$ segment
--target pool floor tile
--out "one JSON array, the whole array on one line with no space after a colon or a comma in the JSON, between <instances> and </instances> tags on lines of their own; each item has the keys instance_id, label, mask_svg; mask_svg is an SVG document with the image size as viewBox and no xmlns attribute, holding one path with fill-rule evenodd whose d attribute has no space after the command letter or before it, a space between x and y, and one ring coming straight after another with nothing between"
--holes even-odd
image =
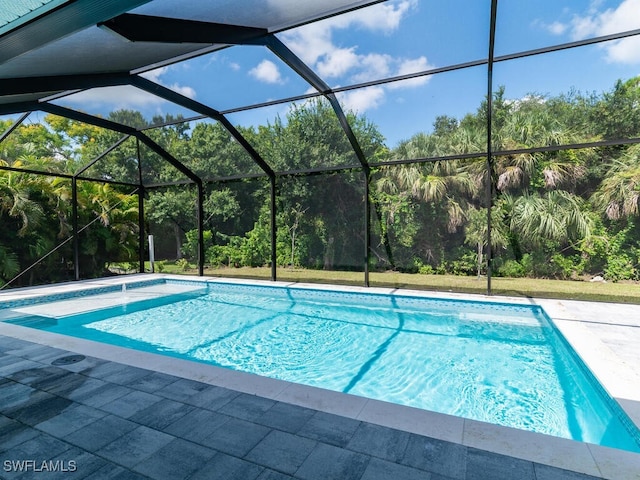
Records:
<instances>
[{"instance_id":1,"label":"pool floor tile","mask_svg":"<svg viewBox=\"0 0 640 480\"><path fill-rule=\"evenodd\" d=\"M261 466L226 454L218 451L210 460L200 467L198 471L191 476L189 480L255 480L265 469Z\"/></svg>"},{"instance_id":2,"label":"pool floor tile","mask_svg":"<svg viewBox=\"0 0 640 480\"><path fill-rule=\"evenodd\" d=\"M204 439L210 436L212 432L226 423L231 417L204 409L197 408L180 418L163 429L166 433L198 443L202 443Z\"/></svg>"},{"instance_id":3,"label":"pool floor tile","mask_svg":"<svg viewBox=\"0 0 640 480\"><path fill-rule=\"evenodd\" d=\"M50 419L58 415L64 410L74 404L71 400L49 394L41 391L37 391L29 399L28 403L22 407L18 406L6 411L5 414L10 417L23 423L33 426Z\"/></svg>"},{"instance_id":4,"label":"pool floor tile","mask_svg":"<svg viewBox=\"0 0 640 480\"><path fill-rule=\"evenodd\" d=\"M371 458L360 480L434 480L433 474L420 470L408 466L402 465L377 458Z\"/></svg>"},{"instance_id":5,"label":"pool floor tile","mask_svg":"<svg viewBox=\"0 0 640 480\"><path fill-rule=\"evenodd\" d=\"M30 397L38 391L32 387L16 382L10 380L0 385L0 411L5 412L15 407L25 406L25 399L32 398Z\"/></svg>"},{"instance_id":6,"label":"pool floor tile","mask_svg":"<svg viewBox=\"0 0 640 480\"><path fill-rule=\"evenodd\" d=\"M151 371L135 367L126 366L126 368L115 371L102 376L101 378L106 381L113 383L119 384L125 386L134 383L148 375Z\"/></svg>"},{"instance_id":7,"label":"pool floor tile","mask_svg":"<svg viewBox=\"0 0 640 480\"><path fill-rule=\"evenodd\" d=\"M273 470L267 469L262 472L256 480L290 480L294 478L294 477L278 472Z\"/></svg>"},{"instance_id":8,"label":"pool floor tile","mask_svg":"<svg viewBox=\"0 0 640 480\"><path fill-rule=\"evenodd\" d=\"M213 431L209 436L202 440L202 444L209 447L237 457L243 457L269 433L269 428L239 419L231 418L227 422Z\"/></svg>"},{"instance_id":9,"label":"pool floor tile","mask_svg":"<svg viewBox=\"0 0 640 480\"><path fill-rule=\"evenodd\" d=\"M410 438L410 434L405 432L367 423L361 423L346 447L351 450L367 454L393 462L399 462L403 457Z\"/></svg>"},{"instance_id":10,"label":"pool floor tile","mask_svg":"<svg viewBox=\"0 0 640 480\"><path fill-rule=\"evenodd\" d=\"M175 437L149 428L144 426L140 426L135 429L127 433L101 448L95 453L125 467L131 468L152 455L175 439Z\"/></svg>"},{"instance_id":11,"label":"pool floor tile","mask_svg":"<svg viewBox=\"0 0 640 480\"><path fill-rule=\"evenodd\" d=\"M38 382L55 382L58 378L70 374L66 371L53 366L49 366L40 364L38 367L21 370L6 376L12 380L27 385L33 386L35 388L46 390L45 386Z\"/></svg>"},{"instance_id":12,"label":"pool floor tile","mask_svg":"<svg viewBox=\"0 0 640 480\"><path fill-rule=\"evenodd\" d=\"M148 480L148 477L144 476L143 475L113 464L110 464L92 473L90 477L91 480Z\"/></svg>"},{"instance_id":13,"label":"pool floor tile","mask_svg":"<svg viewBox=\"0 0 640 480\"><path fill-rule=\"evenodd\" d=\"M40 432L28 426L16 421L12 421L11 425L5 425L0 433L0 451L5 451L34 438L38 436Z\"/></svg>"},{"instance_id":14,"label":"pool floor tile","mask_svg":"<svg viewBox=\"0 0 640 480\"><path fill-rule=\"evenodd\" d=\"M186 402L191 397L208 388L208 385L188 379L180 379L169 384L155 392L156 394L173 400Z\"/></svg>"},{"instance_id":15,"label":"pool floor tile","mask_svg":"<svg viewBox=\"0 0 640 480\"><path fill-rule=\"evenodd\" d=\"M534 464L535 480L597 480L597 477L590 476L556 468L545 465L538 464Z\"/></svg>"},{"instance_id":16,"label":"pool floor tile","mask_svg":"<svg viewBox=\"0 0 640 480\"><path fill-rule=\"evenodd\" d=\"M261 416L275 405L275 401L254 395L246 394L241 394L234 398L229 402L220 408L218 411L227 415L249 421L255 420Z\"/></svg>"},{"instance_id":17,"label":"pool floor tile","mask_svg":"<svg viewBox=\"0 0 640 480\"><path fill-rule=\"evenodd\" d=\"M596 480L588 476L482 450L481 442L466 446L268 399L202 383L136 368L130 370L106 361L79 373L65 372L46 364L21 360L13 362L0 357L2 365L22 366L7 374L30 385L0 376L0 449L5 460L77 461L77 471L71 475L75 478L101 479L186 478L193 480L282 480L295 478L299 480L512 480ZM616 451L624 470L619 465L601 463L610 470L606 478L627 478L638 457L626 452ZM41 472L2 473L7 479L45 478ZM46 355L46 349L8 342L33 355ZM56 472L46 478L69 478L71 472ZM593 447L594 456L606 454L609 449ZM101 378L121 382L129 380L128 387ZM0 335L0 348L6 344Z\"/></svg>"},{"instance_id":18,"label":"pool floor tile","mask_svg":"<svg viewBox=\"0 0 640 480\"><path fill-rule=\"evenodd\" d=\"M196 393L184 400L185 403L210 410L217 410L224 406L232 400L239 396L241 393L225 388L211 385Z\"/></svg>"},{"instance_id":19,"label":"pool floor tile","mask_svg":"<svg viewBox=\"0 0 640 480\"><path fill-rule=\"evenodd\" d=\"M314 415L300 430L298 434L305 437L337 446L341 447L345 447L350 441L360 424L360 421L336 415L318 411Z\"/></svg>"},{"instance_id":20,"label":"pool floor tile","mask_svg":"<svg viewBox=\"0 0 640 480\"><path fill-rule=\"evenodd\" d=\"M50 460L57 471L47 472L32 472L28 475L21 476L19 480L25 480L29 479L38 480L62 480L70 478L93 478L93 473L108 465L108 461L78 448L73 447L51 459Z\"/></svg>"},{"instance_id":21,"label":"pool floor tile","mask_svg":"<svg viewBox=\"0 0 640 480\"><path fill-rule=\"evenodd\" d=\"M144 392L136 391L131 391L125 395L114 400L104 405L100 406L101 409L114 414L123 418L131 417L152 405L156 404L162 400L162 397Z\"/></svg>"},{"instance_id":22,"label":"pool floor tile","mask_svg":"<svg viewBox=\"0 0 640 480\"><path fill-rule=\"evenodd\" d=\"M133 390L123 386L111 384L98 379L88 378L87 382L73 392L67 395L67 397L77 402L98 408L110 403L134 391Z\"/></svg>"},{"instance_id":23,"label":"pool floor tile","mask_svg":"<svg viewBox=\"0 0 640 480\"><path fill-rule=\"evenodd\" d=\"M45 433L40 434L3 452L2 456L5 461L20 460L31 460L42 461L50 459L72 448L72 446L63 441Z\"/></svg>"},{"instance_id":24,"label":"pool floor tile","mask_svg":"<svg viewBox=\"0 0 640 480\"><path fill-rule=\"evenodd\" d=\"M316 412L310 409L280 402L278 402L254 421L257 423L273 428L291 433L297 433L313 416Z\"/></svg>"},{"instance_id":25,"label":"pool floor tile","mask_svg":"<svg viewBox=\"0 0 640 480\"><path fill-rule=\"evenodd\" d=\"M506 480L514 478L521 480L536 480L536 476L532 462L488 453L484 451L473 448L469 448L467 454L467 467L466 480Z\"/></svg>"},{"instance_id":26,"label":"pool floor tile","mask_svg":"<svg viewBox=\"0 0 640 480\"><path fill-rule=\"evenodd\" d=\"M194 410L195 407L164 398L157 402L129 417L134 422L159 430L163 430L174 422L178 421L186 415Z\"/></svg>"},{"instance_id":27,"label":"pool floor tile","mask_svg":"<svg viewBox=\"0 0 640 480\"><path fill-rule=\"evenodd\" d=\"M145 376L127 384L131 388L149 393L153 393L180 379L177 377L157 372L152 372Z\"/></svg>"},{"instance_id":28,"label":"pool floor tile","mask_svg":"<svg viewBox=\"0 0 640 480\"><path fill-rule=\"evenodd\" d=\"M263 466L290 474L294 474L317 445L315 441L304 439L288 433L275 430L272 431L263 439L246 455L246 459Z\"/></svg>"},{"instance_id":29,"label":"pool floor tile","mask_svg":"<svg viewBox=\"0 0 640 480\"><path fill-rule=\"evenodd\" d=\"M94 408L79 404L73 404L57 415L34 426L38 429L60 438L70 434L86 426L107 415L105 412L98 410Z\"/></svg>"},{"instance_id":30,"label":"pool floor tile","mask_svg":"<svg viewBox=\"0 0 640 480\"><path fill-rule=\"evenodd\" d=\"M177 480L188 478L217 453L216 451L187 441L182 439L175 439L164 447L157 451L134 467L134 470L155 479L162 480L166 479Z\"/></svg>"},{"instance_id":31,"label":"pool floor tile","mask_svg":"<svg viewBox=\"0 0 640 480\"><path fill-rule=\"evenodd\" d=\"M367 455L365 455L330 445L320 443L314 449L304 462L296 473L295 476L305 480L359 480L363 474L371 458Z\"/></svg>"},{"instance_id":32,"label":"pool floor tile","mask_svg":"<svg viewBox=\"0 0 640 480\"><path fill-rule=\"evenodd\" d=\"M467 465L467 447L461 445L414 434L410 435L405 454L400 463L423 470L447 476L457 480L465 480Z\"/></svg>"},{"instance_id":33,"label":"pool floor tile","mask_svg":"<svg viewBox=\"0 0 640 480\"><path fill-rule=\"evenodd\" d=\"M114 441L138 427L136 423L130 421L113 415L107 415L86 426L75 431L64 437L64 440L87 450L92 451L96 451Z\"/></svg>"}]
</instances>

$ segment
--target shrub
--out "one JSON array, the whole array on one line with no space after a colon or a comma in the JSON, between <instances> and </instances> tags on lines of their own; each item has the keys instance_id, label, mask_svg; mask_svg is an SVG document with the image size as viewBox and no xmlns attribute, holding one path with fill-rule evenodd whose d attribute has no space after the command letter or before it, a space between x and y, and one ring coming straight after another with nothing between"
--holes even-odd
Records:
<instances>
[{"instance_id":1,"label":"shrub","mask_svg":"<svg viewBox=\"0 0 640 480\"><path fill-rule=\"evenodd\" d=\"M624 253L608 257L607 265L604 270L604 275L605 279L615 282L615 281L624 280L635 279L637 274L636 270L630 257Z\"/></svg>"},{"instance_id":2,"label":"shrub","mask_svg":"<svg viewBox=\"0 0 640 480\"><path fill-rule=\"evenodd\" d=\"M560 254L554 254L551 258L551 262L552 270L556 278L565 279L569 279L574 278L584 273L585 265L586 261L577 255L571 256L564 256Z\"/></svg>"},{"instance_id":3,"label":"shrub","mask_svg":"<svg viewBox=\"0 0 640 480\"><path fill-rule=\"evenodd\" d=\"M503 265L498 269L497 274L498 276L516 278L526 277L526 271L524 266L515 260L509 260L505 261Z\"/></svg>"},{"instance_id":4,"label":"shrub","mask_svg":"<svg viewBox=\"0 0 640 480\"><path fill-rule=\"evenodd\" d=\"M187 259L183 258L177 260L175 264L179 268L183 271L186 271L189 267L189 263Z\"/></svg>"}]
</instances>

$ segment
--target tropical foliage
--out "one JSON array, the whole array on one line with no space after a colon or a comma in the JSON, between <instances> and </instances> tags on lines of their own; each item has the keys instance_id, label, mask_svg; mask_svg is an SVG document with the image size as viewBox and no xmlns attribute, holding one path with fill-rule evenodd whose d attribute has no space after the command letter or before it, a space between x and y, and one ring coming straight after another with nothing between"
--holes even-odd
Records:
<instances>
[{"instance_id":1,"label":"tropical foliage","mask_svg":"<svg viewBox=\"0 0 640 480\"><path fill-rule=\"evenodd\" d=\"M490 218L493 275L568 278L602 275L609 280L640 280L640 145L627 145L617 140L640 137L640 77L619 83L601 95L572 92L554 97L531 95L517 101L508 100L502 87L493 96L491 178L487 173L487 159L472 156L487 149L486 102L464 118L438 117L431 128L390 148L377 127L364 116L348 113L349 122L368 162L415 159L424 161L374 168L367 177L329 104L321 101L298 104L270 124L238 129L277 173L277 265L332 270L362 270L365 256L365 186L370 182L371 270L468 275L487 274L487 222ZM69 278L73 269L70 179L30 174L15 170L22 167L44 172L74 174L122 139L119 134L50 115L44 122L22 125L0 144L0 283L7 281L62 243L56 253L47 257L15 284L39 283ZM249 154L216 122L176 123L174 117L146 119L137 111L112 112L111 119L139 128L169 121L170 126L146 130L150 137L206 181L204 209L206 263L212 266L262 266L270 263L270 184ZM146 189L146 228L156 236L157 258L196 260L197 255L196 190L176 168L143 145L128 138L82 173L94 179L149 184L174 183L168 187ZM79 224L84 228L79 238L82 276L105 275L111 262L136 261L138 248L138 201L131 189L98 182L78 181ZM565 148L572 145L613 139L603 148ZM336 167L334 173L308 174L325 167ZM236 179L244 173L257 174L251 179ZM12 122L0 122L1 131Z\"/></svg>"}]
</instances>

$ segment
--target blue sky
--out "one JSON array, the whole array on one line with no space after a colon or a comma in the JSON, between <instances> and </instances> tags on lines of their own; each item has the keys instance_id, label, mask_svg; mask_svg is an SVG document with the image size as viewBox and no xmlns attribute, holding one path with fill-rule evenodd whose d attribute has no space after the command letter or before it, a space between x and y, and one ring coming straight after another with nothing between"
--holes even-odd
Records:
<instances>
[{"instance_id":1,"label":"blue sky","mask_svg":"<svg viewBox=\"0 0 640 480\"><path fill-rule=\"evenodd\" d=\"M329 85L336 87L486 58L489 29L489 0L391 0L387 2L277 35L285 44L311 66ZM220 110L312 92L312 88L263 47L233 47L225 50L146 73L148 78ZM357 111L379 126L390 147L420 131L429 131L436 116L446 114L459 118L476 110L486 93L486 66L482 66L339 94L339 98L345 109ZM595 0L590 2L574 0L500 0L496 42L496 56L550 45L640 28L640 0ZM494 70L494 86L505 85L507 98L518 99L530 93L553 95L575 89L585 92L609 90L619 78L626 79L640 74L640 37L497 64ZM129 86L84 92L67 98L58 103L105 116L111 110L122 108L138 109L148 117L158 114L191 114ZM229 115L233 123L247 126L267 123L277 115L284 117L290 105L284 105Z\"/></svg>"}]
</instances>

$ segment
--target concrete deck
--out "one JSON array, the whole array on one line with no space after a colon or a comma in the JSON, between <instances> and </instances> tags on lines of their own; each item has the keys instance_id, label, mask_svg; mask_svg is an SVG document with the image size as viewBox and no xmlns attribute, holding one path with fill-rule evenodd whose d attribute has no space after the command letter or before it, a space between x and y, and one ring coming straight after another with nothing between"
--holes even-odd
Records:
<instances>
[{"instance_id":1,"label":"concrete deck","mask_svg":"<svg viewBox=\"0 0 640 480\"><path fill-rule=\"evenodd\" d=\"M316 479L576 479L587 478L640 479L640 455L626 452L414 409L189 362L67 337L0 322L0 467L0 478L59 478L71 472L41 473L42 466L61 469L75 467L75 478L209 478L275 479L284 478ZM630 417L638 424L640 397L637 371L640 318L638 307L535 300L544 307L599 378L625 408ZM53 366L51 362L74 353L84 353L88 358L67 366ZM35 294L33 290L6 292L0 300ZM36 465L21 464L30 471L16 472L11 461L34 460ZM65 291L65 286L36 289L36 295ZM66 288L83 288L80 283Z\"/></svg>"}]
</instances>

